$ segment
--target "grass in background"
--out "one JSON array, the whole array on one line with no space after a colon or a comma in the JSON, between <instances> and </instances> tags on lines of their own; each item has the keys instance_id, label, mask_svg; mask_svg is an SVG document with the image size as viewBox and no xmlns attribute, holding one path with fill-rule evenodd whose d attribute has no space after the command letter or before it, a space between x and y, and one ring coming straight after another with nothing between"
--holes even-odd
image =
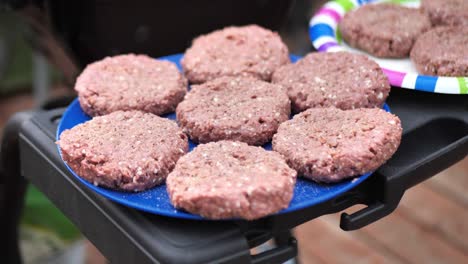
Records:
<instances>
[{"instance_id":1,"label":"grass in background","mask_svg":"<svg viewBox=\"0 0 468 264\"><path fill-rule=\"evenodd\" d=\"M0 13L0 95L5 95L9 93L22 91L31 88L32 84L32 50L26 42L24 38L28 31L26 26L19 18L16 14L9 12Z\"/></svg>"},{"instance_id":2,"label":"grass in background","mask_svg":"<svg viewBox=\"0 0 468 264\"><path fill-rule=\"evenodd\" d=\"M10 94L19 92L30 91L33 84L33 52L28 42L25 40L26 36L33 37L27 25L21 21L17 15L11 12L2 12L0 15L0 96L6 96ZM53 235L63 242L71 242L79 237L80 233L72 223L38 190L30 185L25 198L25 206L23 212L22 225L35 230ZM54 79L58 79L59 75L56 69L50 68L50 78Z\"/></svg>"},{"instance_id":3,"label":"grass in background","mask_svg":"<svg viewBox=\"0 0 468 264\"><path fill-rule=\"evenodd\" d=\"M26 91L31 89L32 81L32 52L30 48L27 44L23 39L19 38L15 40L11 40L10 47L8 47L14 49L9 51L11 55L10 56L8 65L5 69L4 76L0 80L0 95L5 95L14 92Z\"/></svg>"},{"instance_id":4,"label":"grass in background","mask_svg":"<svg viewBox=\"0 0 468 264\"><path fill-rule=\"evenodd\" d=\"M16 14L9 12L0 13L0 96L4 96L10 94L19 92L30 91L33 83L33 52L26 38L34 38L33 34L28 27ZM54 68L49 65L49 77L52 81L51 83L60 79L60 73Z\"/></svg>"},{"instance_id":5,"label":"grass in background","mask_svg":"<svg viewBox=\"0 0 468 264\"><path fill-rule=\"evenodd\" d=\"M52 233L65 242L72 242L80 237L80 232L45 196L33 186L29 185L25 199L25 205L22 218L22 224L33 228Z\"/></svg>"}]
</instances>

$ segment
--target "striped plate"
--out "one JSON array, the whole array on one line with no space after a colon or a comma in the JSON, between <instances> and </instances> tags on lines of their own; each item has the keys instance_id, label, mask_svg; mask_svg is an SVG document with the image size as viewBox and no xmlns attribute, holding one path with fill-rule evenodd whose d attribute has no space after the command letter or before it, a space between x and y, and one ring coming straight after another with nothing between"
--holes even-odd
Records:
<instances>
[{"instance_id":1,"label":"striped plate","mask_svg":"<svg viewBox=\"0 0 468 264\"><path fill-rule=\"evenodd\" d=\"M468 77L446 77L419 75L409 58L401 59L387 59L377 58L357 49L348 46L341 38L339 30L337 28L338 23L346 12L365 4L380 2L394 2L411 7L419 7L420 0L335 0L327 3L311 18L309 25L309 35L313 45L319 52L349 51L351 52L365 54L374 59L381 67L389 79L392 86L429 92L451 94L468 94Z\"/></svg>"}]
</instances>

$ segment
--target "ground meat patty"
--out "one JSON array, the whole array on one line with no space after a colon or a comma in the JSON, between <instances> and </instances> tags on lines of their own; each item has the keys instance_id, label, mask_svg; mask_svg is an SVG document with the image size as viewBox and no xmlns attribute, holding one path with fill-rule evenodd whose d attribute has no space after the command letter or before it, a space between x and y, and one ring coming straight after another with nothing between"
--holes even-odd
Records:
<instances>
[{"instance_id":1,"label":"ground meat patty","mask_svg":"<svg viewBox=\"0 0 468 264\"><path fill-rule=\"evenodd\" d=\"M97 185L114 189L128 191L140 191L150 188L163 182L169 173L174 167L177 160L188 151L188 140L186 135L180 130L175 122L151 114L138 111L117 111L107 115L98 117L65 131L60 135L60 139L57 143L60 147L64 161L72 168L74 172L87 181Z\"/></svg>"},{"instance_id":2,"label":"ground meat patty","mask_svg":"<svg viewBox=\"0 0 468 264\"><path fill-rule=\"evenodd\" d=\"M468 27L438 27L427 32L418 38L411 52L411 59L419 73L427 75L444 76L468 76Z\"/></svg>"},{"instance_id":3,"label":"ground meat patty","mask_svg":"<svg viewBox=\"0 0 468 264\"><path fill-rule=\"evenodd\" d=\"M421 7L428 15L431 21L434 26L463 26L468 27L468 0L421 0Z\"/></svg>"},{"instance_id":4,"label":"ground meat patty","mask_svg":"<svg viewBox=\"0 0 468 264\"><path fill-rule=\"evenodd\" d=\"M343 111L335 108L317 108L308 110L297 115L291 120L284 123L279 127L278 132L273 139L273 149L283 155L291 167L298 171L298 175L320 182L336 182L349 177L356 176L375 170L389 159L399 146L402 132L400 121L397 117L380 109L360 109Z\"/></svg>"},{"instance_id":5,"label":"ground meat patty","mask_svg":"<svg viewBox=\"0 0 468 264\"><path fill-rule=\"evenodd\" d=\"M242 218L250 220L263 217L288 207L293 195L293 191L296 179L296 172L290 168L279 154L271 151L267 151L260 147L249 146L245 143L230 141L220 141L197 146L195 150L180 159L172 173L167 177L167 188L172 204L177 208L212 219Z\"/></svg>"},{"instance_id":6,"label":"ground meat patty","mask_svg":"<svg viewBox=\"0 0 468 264\"><path fill-rule=\"evenodd\" d=\"M368 4L346 14L340 22L339 25L343 39L352 46L363 50L377 57L387 57L400 58L407 57L416 38L431 27L429 19L420 9L409 8L394 4L383 3L381 4Z\"/></svg>"},{"instance_id":7,"label":"ground meat patty","mask_svg":"<svg viewBox=\"0 0 468 264\"><path fill-rule=\"evenodd\" d=\"M289 62L288 51L287 47L282 41L280 37L277 33L271 31L255 25L250 25L241 27L228 27L224 29L215 31L209 34L200 36L194 40L192 46L187 50L181 63L185 74L191 83L202 83L216 78L222 76L249 76L269 81L274 70L278 67Z\"/></svg>"},{"instance_id":8,"label":"ground meat patty","mask_svg":"<svg viewBox=\"0 0 468 264\"><path fill-rule=\"evenodd\" d=\"M375 62L363 55L354 54L346 52L339 52L337 53L311 53L296 63L282 67L275 72L272 79L273 83L279 84L286 88L292 103L293 112L298 112L303 111L309 108L322 107L336 107L342 109L364 108L381 107L389 94L390 86L387 78L379 67Z\"/></svg>"},{"instance_id":9,"label":"ground meat patty","mask_svg":"<svg viewBox=\"0 0 468 264\"><path fill-rule=\"evenodd\" d=\"M160 115L174 111L177 105L183 98L187 89L187 81L178 70L175 64L167 61L153 59L145 55L139 55L129 54L112 57L108 57L102 60L88 65L78 78L75 85L75 89L78 93L80 105L85 112L91 116L104 115L119 110L138 110L155 114Z\"/></svg>"},{"instance_id":10,"label":"ground meat patty","mask_svg":"<svg viewBox=\"0 0 468 264\"><path fill-rule=\"evenodd\" d=\"M235 140L245 142L252 145L261 145L271 140L280 123L289 119L290 111L290 101L285 90L280 86L252 78L246 77L223 77L198 85L193 85L191 90L186 96L183 102L178 105L176 112L178 121L181 126L190 136L192 140L203 143L222 140Z\"/></svg>"}]
</instances>

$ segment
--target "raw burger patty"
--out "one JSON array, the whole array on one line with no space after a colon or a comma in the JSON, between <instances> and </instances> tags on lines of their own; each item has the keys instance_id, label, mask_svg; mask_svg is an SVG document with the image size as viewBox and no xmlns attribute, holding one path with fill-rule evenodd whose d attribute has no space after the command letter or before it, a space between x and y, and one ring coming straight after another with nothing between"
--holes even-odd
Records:
<instances>
[{"instance_id":1,"label":"raw burger patty","mask_svg":"<svg viewBox=\"0 0 468 264\"><path fill-rule=\"evenodd\" d=\"M352 46L363 50L377 57L402 58L408 56L414 42L419 35L428 30L431 26L429 19L425 14L418 9L413 8L409 8L394 4L383 3L381 4L368 4L346 14L339 24L343 39Z\"/></svg>"},{"instance_id":2,"label":"raw burger patty","mask_svg":"<svg viewBox=\"0 0 468 264\"><path fill-rule=\"evenodd\" d=\"M175 122L151 114L138 111L117 111L107 115L98 117L65 131L60 135L60 139L57 143L60 147L64 161L72 168L74 172L87 181L97 185L119 190L130 191L140 191L150 188L163 182L169 173L174 167L177 160L188 151L188 140L186 135L180 130Z\"/></svg>"},{"instance_id":3,"label":"raw burger patty","mask_svg":"<svg viewBox=\"0 0 468 264\"><path fill-rule=\"evenodd\" d=\"M216 78L222 76L249 76L264 80L269 81L274 70L281 65L289 63L288 50L278 34L267 29L254 25L239 27L228 27L199 37L194 40L191 47L186 51L181 63L185 74L191 83L202 83Z\"/></svg>"},{"instance_id":4,"label":"raw burger patty","mask_svg":"<svg viewBox=\"0 0 468 264\"><path fill-rule=\"evenodd\" d=\"M317 108L308 110L297 115L291 120L284 123L279 127L278 132L273 139L273 150L278 152L284 156L291 167L298 171L298 175L320 182L337 182L343 179L364 174L373 171L383 164L392 156L399 146L402 132L400 121L397 117L380 109L360 109L343 111L335 108Z\"/></svg>"},{"instance_id":5,"label":"raw burger patty","mask_svg":"<svg viewBox=\"0 0 468 264\"><path fill-rule=\"evenodd\" d=\"M468 26L468 0L421 0L421 7L428 15L431 21L434 26L440 26L444 25L449 26Z\"/></svg>"},{"instance_id":6,"label":"raw burger patty","mask_svg":"<svg viewBox=\"0 0 468 264\"><path fill-rule=\"evenodd\" d=\"M280 85L286 88L292 104L293 112L300 112L309 108L324 107L336 107L342 109L364 108L381 107L385 101L390 91L390 86L387 78L379 67L375 62L363 55L354 54L346 52L339 52L337 53L312 53L295 63L282 67L275 72L273 76L272 82Z\"/></svg>"},{"instance_id":7,"label":"raw burger patty","mask_svg":"<svg viewBox=\"0 0 468 264\"><path fill-rule=\"evenodd\" d=\"M176 111L178 121L181 126L190 136L192 140L203 143L222 140L235 140L245 142L252 145L261 145L271 140L280 123L289 119L290 111L290 101L285 90L280 86L252 78L246 77L223 77L198 85L193 85L191 90L185 97L184 101L179 104Z\"/></svg>"},{"instance_id":8,"label":"raw burger patty","mask_svg":"<svg viewBox=\"0 0 468 264\"><path fill-rule=\"evenodd\" d=\"M139 55L129 54L106 58L88 65L78 78L75 85L75 89L78 93L80 104L82 108L88 115L93 116L104 115L119 110L138 110L155 114L160 115L174 111L177 105L183 98L187 89L187 81L178 70L175 64L167 61L153 59L145 55Z\"/></svg>"},{"instance_id":9,"label":"raw burger patty","mask_svg":"<svg viewBox=\"0 0 468 264\"><path fill-rule=\"evenodd\" d=\"M439 27L431 30L420 36L416 42L411 52L411 59L419 73L427 75L446 76L468 76L468 27Z\"/></svg>"},{"instance_id":10,"label":"raw burger patty","mask_svg":"<svg viewBox=\"0 0 468 264\"><path fill-rule=\"evenodd\" d=\"M279 154L271 151L267 151L260 147L249 146L245 143L230 141L220 141L197 146L195 150L180 159L172 173L167 177L167 188L172 204L177 208L181 208L191 213L198 214L206 218L215 219L243 218L250 220L263 217L288 207L293 195L293 191L296 179L296 172L290 168Z\"/></svg>"}]
</instances>

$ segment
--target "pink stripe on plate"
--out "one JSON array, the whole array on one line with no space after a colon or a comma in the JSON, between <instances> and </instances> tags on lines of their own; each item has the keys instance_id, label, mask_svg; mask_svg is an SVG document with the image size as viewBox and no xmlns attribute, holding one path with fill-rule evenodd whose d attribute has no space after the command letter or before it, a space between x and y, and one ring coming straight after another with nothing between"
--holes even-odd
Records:
<instances>
[{"instance_id":1,"label":"pink stripe on plate","mask_svg":"<svg viewBox=\"0 0 468 264\"><path fill-rule=\"evenodd\" d=\"M316 14L317 15L325 15L331 17L337 24L340 21L341 17L339 13L332 9L323 7L325 8L321 8Z\"/></svg>"},{"instance_id":2,"label":"pink stripe on plate","mask_svg":"<svg viewBox=\"0 0 468 264\"><path fill-rule=\"evenodd\" d=\"M399 72L386 69L382 68L383 71L387 76L391 85L401 87L402 84L406 73Z\"/></svg>"}]
</instances>

